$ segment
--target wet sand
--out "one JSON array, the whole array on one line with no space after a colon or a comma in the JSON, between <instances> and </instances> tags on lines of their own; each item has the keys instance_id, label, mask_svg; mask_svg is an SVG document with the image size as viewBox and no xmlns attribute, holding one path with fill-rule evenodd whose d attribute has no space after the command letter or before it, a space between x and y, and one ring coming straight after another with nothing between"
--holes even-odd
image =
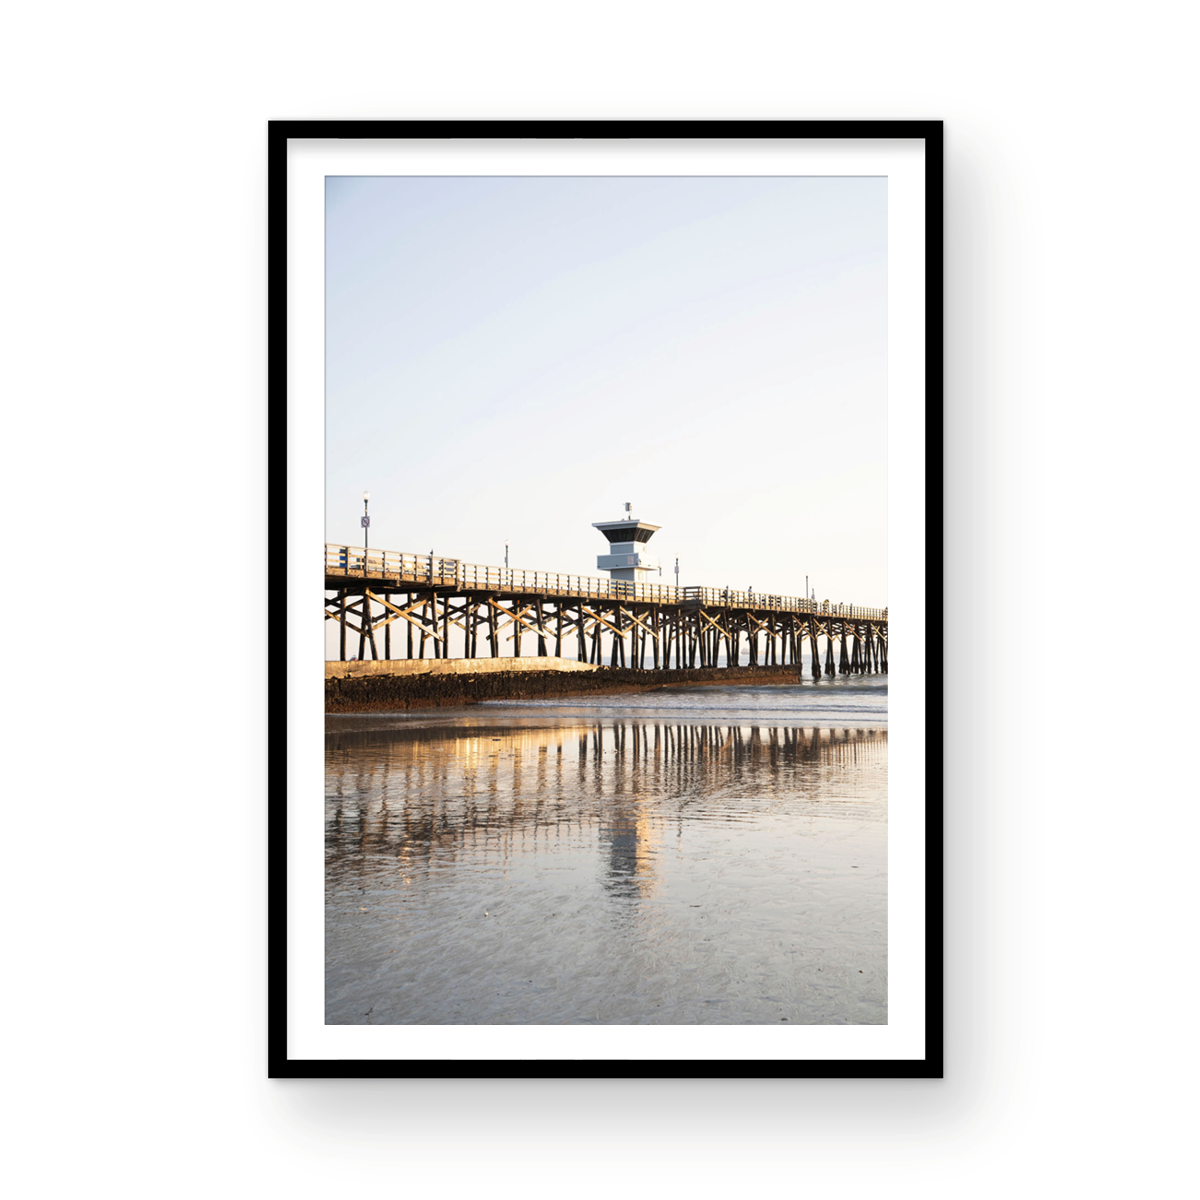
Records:
<instances>
[{"instance_id":1,"label":"wet sand","mask_svg":"<svg viewBox=\"0 0 1200 1200\"><path fill-rule=\"evenodd\" d=\"M878 679L791 687L673 688L636 697L636 712L622 699L510 702L443 713L333 716L326 720L326 1022L333 1024L881 1024L887 1023L887 763L886 682Z\"/></svg>"}]
</instances>

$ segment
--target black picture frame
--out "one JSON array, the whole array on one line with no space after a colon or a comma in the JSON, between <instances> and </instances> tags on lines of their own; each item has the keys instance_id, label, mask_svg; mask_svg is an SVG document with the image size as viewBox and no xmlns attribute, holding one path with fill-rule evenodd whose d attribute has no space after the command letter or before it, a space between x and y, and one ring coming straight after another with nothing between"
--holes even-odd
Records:
<instances>
[{"instance_id":1,"label":"black picture frame","mask_svg":"<svg viewBox=\"0 0 1200 1200\"><path fill-rule=\"evenodd\" d=\"M821 121L503 121L276 120L268 122L268 478L272 512L268 567L272 576L286 572L287 552L282 506L288 493L288 146L298 139L851 139L867 141L920 140L924 143L925 366L927 607L924 613L928 646L941 625L943 500L941 480L943 368L943 126L939 120ZM942 684L936 674L928 683L926 708L924 1057L918 1059L604 1060L558 1059L488 1060L305 1059L288 1056L288 777L286 699L273 699L269 717L268 850L268 1075L272 1078L636 1078L941 1078L943 1074L943 947ZM287 622L275 619L268 627L269 678L288 688Z\"/></svg>"}]
</instances>

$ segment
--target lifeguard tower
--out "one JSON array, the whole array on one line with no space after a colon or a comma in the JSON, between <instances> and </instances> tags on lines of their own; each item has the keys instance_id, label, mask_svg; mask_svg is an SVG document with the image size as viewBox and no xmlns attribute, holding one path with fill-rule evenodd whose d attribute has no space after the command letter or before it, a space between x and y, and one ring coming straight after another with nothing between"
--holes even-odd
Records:
<instances>
[{"instance_id":1,"label":"lifeguard tower","mask_svg":"<svg viewBox=\"0 0 1200 1200\"><path fill-rule=\"evenodd\" d=\"M597 556L597 569L608 571L612 579L648 583L652 577L656 578L660 565L657 557L646 554L646 544L660 527L643 522L631 516L631 503L625 503L626 517L620 521L592 523L609 541L609 553Z\"/></svg>"}]
</instances>

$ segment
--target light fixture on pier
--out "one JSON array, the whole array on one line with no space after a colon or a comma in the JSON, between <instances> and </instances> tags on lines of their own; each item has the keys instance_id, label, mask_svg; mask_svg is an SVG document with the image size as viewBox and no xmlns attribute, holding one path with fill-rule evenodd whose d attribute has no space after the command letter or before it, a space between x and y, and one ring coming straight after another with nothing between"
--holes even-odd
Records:
<instances>
[{"instance_id":1,"label":"light fixture on pier","mask_svg":"<svg viewBox=\"0 0 1200 1200\"><path fill-rule=\"evenodd\" d=\"M364 507L364 512L361 518L360 523L363 530L364 544L364 550L369 548L369 532L370 520L368 510L370 495L369 491L365 490L362 492ZM366 570L365 555L364 557L364 574Z\"/></svg>"}]
</instances>

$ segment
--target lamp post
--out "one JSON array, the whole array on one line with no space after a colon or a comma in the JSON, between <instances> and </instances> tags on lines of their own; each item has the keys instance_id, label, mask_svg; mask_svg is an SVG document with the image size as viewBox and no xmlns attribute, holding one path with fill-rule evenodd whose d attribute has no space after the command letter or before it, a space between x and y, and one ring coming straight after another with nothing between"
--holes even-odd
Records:
<instances>
[{"instance_id":1,"label":"lamp post","mask_svg":"<svg viewBox=\"0 0 1200 1200\"><path fill-rule=\"evenodd\" d=\"M675 569L674 567L676 582L675 586L678 590L679 584L679 558L680 557L676 556L675 561Z\"/></svg>"},{"instance_id":2,"label":"lamp post","mask_svg":"<svg viewBox=\"0 0 1200 1200\"><path fill-rule=\"evenodd\" d=\"M364 512L361 518L360 523L363 530L364 542L364 560L363 565L364 577L367 573L367 556L366 552L369 548L369 531L370 521L368 509L370 496L369 491L364 490L362 494L364 506Z\"/></svg>"},{"instance_id":3,"label":"lamp post","mask_svg":"<svg viewBox=\"0 0 1200 1200\"><path fill-rule=\"evenodd\" d=\"M364 584L362 604L362 616L359 645L358 661L365 660L366 641L369 636L373 659L377 657L371 619L371 602L366 581L368 573L367 554L369 547L369 530L370 520L368 511L369 501L369 491L363 490L364 512L360 520L364 538L364 547L363 566Z\"/></svg>"}]
</instances>

